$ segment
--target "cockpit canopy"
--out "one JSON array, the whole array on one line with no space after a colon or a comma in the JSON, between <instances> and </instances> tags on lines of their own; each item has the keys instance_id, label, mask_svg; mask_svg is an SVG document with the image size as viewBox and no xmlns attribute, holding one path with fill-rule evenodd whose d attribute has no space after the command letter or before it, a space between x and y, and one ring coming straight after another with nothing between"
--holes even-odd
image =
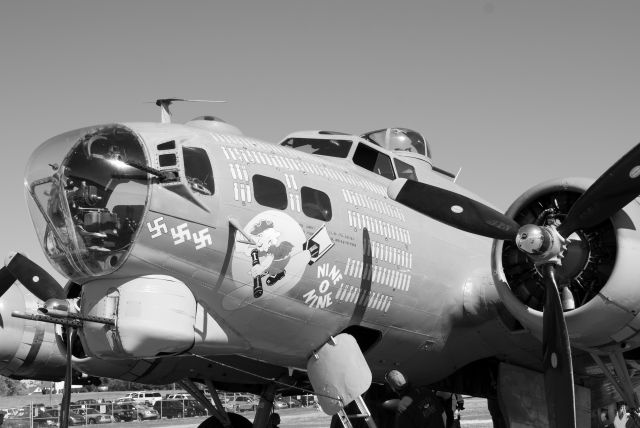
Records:
<instances>
[{"instance_id":1,"label":"cockpit canopy","mask_svg":"<svg viewBox=\"0 0 640 428\"><path fill-rule=\"evenodd\" d=\"M432 164L428 142L417 132L404 128L386 128L364 134L360 136L331 131L299 131L290 134L281 141L279 145L314 155L319 155L324 157L341 158L358 166L391 180L398 177L419 181L426 180L435 168ZM454 176L442 170L436 169L450 177Z\"/></svg>"},{"instance_id":2,"label":"cockpit canopy","mask_svg":"<svg viewBox=\"0 0 640 428\"><path fill-rule=\"evenodd\" d=\"M405 128L386 128L362 134L361 137L375 144L388 150L413 152L431 158L430 148L428 142L423 138L421 134L413 130Z\"/></svg>"}]
</instances>

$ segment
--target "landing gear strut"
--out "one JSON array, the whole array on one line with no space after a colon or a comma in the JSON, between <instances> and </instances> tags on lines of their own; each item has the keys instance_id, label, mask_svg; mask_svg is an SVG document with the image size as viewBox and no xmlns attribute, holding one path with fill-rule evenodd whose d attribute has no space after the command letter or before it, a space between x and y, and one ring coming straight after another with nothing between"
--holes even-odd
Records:
<instances>
[{"instance_id":1,"label":"landing gear strut","mask_svg":"<svg viewBox=\"0 0 640 428\"><path fill-rule=\"evenodd\" d=\"M217 390L211 381L206 382L215 405L212 403L194 383L191 379L183 379L180 383L183 388L193 397L208 410L211 416L201 423L198 428L251 428L253 424L247 419L234 413L227 413L224 408L218 396Z\"/></svg>"}]
</instances>

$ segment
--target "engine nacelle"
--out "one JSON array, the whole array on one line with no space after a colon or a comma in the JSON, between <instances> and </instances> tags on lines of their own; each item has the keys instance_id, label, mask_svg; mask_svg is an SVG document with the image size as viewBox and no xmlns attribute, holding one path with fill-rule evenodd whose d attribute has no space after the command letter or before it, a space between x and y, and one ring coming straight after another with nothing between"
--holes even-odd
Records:
<instances>
[{"instance_id":1,"label":"engine nacelle","mask_svg":"<svg viewBox=\"0 0 640 428\"><path fill-rule=\"evenodd\" d=\"M41 302L17 282L7 290L0 300L0 375L20 379L60 380L64 378L65 370L65 350L61 348L56 336L54 325L45 323L17 318L11 316L11 311L29 312L34 313Z\"/></svg>"},{"instance_id":2,"label":"engine nacelle","mask_svg":"<svg viewBox=\"0 0 640 428\"><path fill-rule=\"evenodd\" d=\"M560 286L567 285L575 297L576 309L564 313L572 345L581 348L593 349L614 346L629 349L640 346L640 236L640 205L636 199L608 220L591 228L577 231L570 236L570 243L557 273L557 279ZM545 299L544 284L532 261L511 242L495 240L492 254L492 272L500 297L513 316L537 337L542 338L542 307ZM594 180L575 178L554 180L535 186L517 199L507 211L506 215L513 218L520 224L545 224L562 221L575 201L591 184Z\"/></svg>"},{"instance_id":3,"label":"engine nacelle","mask_svg":"<svg viewBox=\"0 0 640 428\"><path fill-rule=\"evenodd\" d=\"M171 277L159 275L149 275L130 279L105 278L94 280L83 285L80 305L82 314L115 320L115 326L109 326L96 323L85 323L81 331L80 336L87 355L102 358L151 358L160 355L175 354L188 350L193 346L195 338L194 328L196 313L196 299L185 284Z\"/></svg>"}]
</instances>

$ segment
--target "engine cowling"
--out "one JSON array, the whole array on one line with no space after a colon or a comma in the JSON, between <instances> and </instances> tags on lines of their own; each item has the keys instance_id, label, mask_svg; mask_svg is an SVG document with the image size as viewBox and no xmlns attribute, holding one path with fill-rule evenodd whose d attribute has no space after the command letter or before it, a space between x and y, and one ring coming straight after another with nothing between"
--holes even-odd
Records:
<instances>
[{"instance_id":1,"label":"engine cowling","mask_svg":"<svg viewBox=\"0 0 640 428\"><path fill-rule=\"evenodd\" d=\"M11 311L30 312L35 312L41 302L17 282L7 290L0 300L0 375L21 379L59 380L64 379L65 355L56 336L54 325L40 322L11 317Z\"/></svg>"},{"instance_id":2,"label":"engine cowling","mask_svg":"<svg viewBox=\"0 0 640 428\"><path fill-rule=\"evenodd\" d=\"M126 279L104 277L84 284L81 299L81 308L83 315L96 316L115 320L115 328L106 328L99 324L86 323L79 333L86 351L89 356L108 359L152 358L160 354L175 354L189 349L193 346L195 339L194 329L196 313L196 299L185 284L171 277L159 275L150 275Z\"/></svg>"},{"instance_id":3,"label":"engine cowling","mask_svg":"<svg viewBox=\"0 0 640 428\"><path fill-rule=\"evenodd\" d=\"M562 260L562 266L557 269L558 283L569 287L575 299L576 309L564 313L572 345L582 348L598 349L613 346L629 349L640 346L640 234L640 205L636 199L608 220L591 228L577 231L570 236L570 242ZM516 248L513 242L497 240L493 244L492 259L492 272L500 297L512 315L538 338L542 338L542 308L545 296L542 278L530 258ZM536 186L526 192L513 203L506 213L520 224L560 224L575 201L594 182L588 179L570 178L549 181Z\"/></svg>"}]
</instances>

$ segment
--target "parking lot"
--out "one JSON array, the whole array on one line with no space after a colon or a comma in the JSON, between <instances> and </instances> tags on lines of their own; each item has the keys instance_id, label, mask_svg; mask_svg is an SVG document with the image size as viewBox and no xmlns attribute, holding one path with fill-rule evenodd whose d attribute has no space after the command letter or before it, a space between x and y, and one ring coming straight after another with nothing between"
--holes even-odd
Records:
<instances>
[{"instance_id":1,"label":"parking lot","mask_svg":"<svg viewBox=\"0 0 640 428\"><path fill-rule=\"evenodd\" d=\"M303 405L305 400L294 397L286 397L276 400L275 406L282 419L281 428L325 428L329 427L331 419L314 405L308 406ZM180 416L169 415L162 406L163 414L153 418L139 420L134 418L127 422L111 420L100 423L109 423L111 428L171 428L196 427L209 416L205 415L189 415L185 413ZM493 427L488 413L485 400L472 397L465 399L465 409L462 413L461 427L488 428ZM0 397L0 409L17 409L26 407L30 409L41 406L46 407L42 401L49 403L49 396ZM51 428L57 424L57 420L47 423L45 418L29 417L26 409L26 416L19 418L8 418L2 428L22 428L41 427ZM98 393L72 394L72 401L77 402L83 400L115 400L122 397L123 393L106 392ZM239 409L238 412L250 420L254 419L255 411ZM109 408L113 403L99 403L98 412ZM90 420L86 417L76 425L91 424ZM222 397L230 404L233 393ZM54 408L59 403L59 399L54 401L53 396L50 401ZM236 394L236 396L246 396L246 394Z\"/></svg>"},{"instance_id":2,"label":"parking lot","mask_svg":"<svg viewBox=\"0 0 640 428\"><path fill-rule=\"evenodd\" d=\"M208 416L207 409L182 391L162 392L137 391L126 393L113 392L72 394L70 412L70 425L110 424L159 421L171 419L178 420L198 419L202 420ZM4 414L4 422L2 428L12 428L51 427L57 425L60 409L60 395L33 395L18 397L1 397L0 402L0 413ZM258 397L247 394L220 393L220 398L226 409L238 413L246 413L246 417L251 417L259 404ZM274 404L278 411L293 408L298 408L314 402L313 396L300 396L296 398L292 397L278 398ZM197 425L199 422L194 421L187 424Z\"/></svg>"}]
</instances>

